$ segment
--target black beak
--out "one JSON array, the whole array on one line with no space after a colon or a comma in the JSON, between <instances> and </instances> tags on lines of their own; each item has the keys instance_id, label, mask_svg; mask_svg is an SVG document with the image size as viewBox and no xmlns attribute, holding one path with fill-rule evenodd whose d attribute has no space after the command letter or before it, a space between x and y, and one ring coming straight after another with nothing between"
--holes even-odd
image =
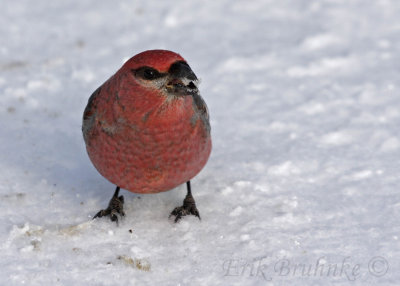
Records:
<instances>
[{"instance_id":1,"label":"black beak","mask_svg":"<svg viewBox=\"0 0 400 286\"><path fill-rule=\"evenodd\" d=\"M166 86L168 91L173 94L179 96L194 95L199 93L197 86L198 80L196 76L188 64L184 61L180 61L173 63L170 67L168 72L170 79Z\"/></svg>"},{"instance_id":2,"label":"black beak","mask_svg":"<svg viewBox=\"0 0 400 286\"><path fill-rule=\"evenodd\" d=\"M172 77L179 79L181 79L185 78L192 81L196 81L197 79L196 75L194 73L186 62L182 61L177 61L179 62L176 62L170 66L169 73Z\"/></svg>"}]
</instances>

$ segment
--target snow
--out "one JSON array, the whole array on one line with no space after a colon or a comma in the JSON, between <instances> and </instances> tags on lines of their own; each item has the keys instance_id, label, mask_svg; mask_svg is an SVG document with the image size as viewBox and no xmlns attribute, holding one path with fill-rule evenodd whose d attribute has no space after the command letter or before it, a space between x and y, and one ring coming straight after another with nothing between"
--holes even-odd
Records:
<instances>
[{"instance_id":1,"label":"snow","mask_svg":"<svg viewBox=\"0 0 400 286\"><path fill-rule=\"evenodd\" d=\"M399 232L400 202L399 188L400 122L399 70L400 54L400 3L394 0L254 1L117 1L19 1L3 0L0 12L0 128L2 132L0 148L0 253L0 285L365 285L397 285L399 280L400 254ZM124 191L126 218L117 226L106 219L90 220L95 213L106 206L115 187L98 174L88 159L81 132L81 117L89 95L135 53L154 48L165 48L181 53L201 79L200 90L210 109L213 141L212 155L206 167L192 182L192 188L202 219L187 217L175 225L168 217L173 208L181 204L185 194L185 186L161 194L139 195Z\"/></svg>"}]
</instances>

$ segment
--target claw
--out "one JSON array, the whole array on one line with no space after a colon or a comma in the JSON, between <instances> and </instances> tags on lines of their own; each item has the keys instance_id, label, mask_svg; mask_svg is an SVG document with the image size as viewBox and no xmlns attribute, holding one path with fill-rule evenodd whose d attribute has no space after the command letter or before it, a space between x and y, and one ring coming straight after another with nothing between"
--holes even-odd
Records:
<instances>
[{"instance_id":1,"label":"claw","mask_svg":"<svg viewBox=\"0 0 400 286\"><path fill-rule=\"evenodd\" d=\"M169 216L169 219L171 216L175 216L175 218L174 222L176 223L184 216L189 215L193 215L197 217L201 220L201 218L196 206L195 201L191 193L190 182L189 180L187 183L188 192L183 202L183 205L174 209Z\"/></svg>"},{"instance_id":2,"label":"claw","mask_svg":"<svg viewBox=\"0 0 400 286\"><path fill-rule=\"evenodd\" d=\"M101 217L108 215L107 210L101 210L92 218L94 219L98 217L100 218Z\"/></svg>"},{"instance_id":3,"label":"claw","mask_svg":"<svg viewBox=\"0 0 400 286\"><path fill-rule=\"evenodd\" d=\"M126 216L123 210L124 197L122 196L117 197L120 189L121 188L117 187L115 192L108 205L107 209L101 210L92 218L94 219L98 217L109 216L111 220L111 221L115 221L118 225L119 220L118 219L118 215L122 217Z\"/></svg>"}]
</instances>

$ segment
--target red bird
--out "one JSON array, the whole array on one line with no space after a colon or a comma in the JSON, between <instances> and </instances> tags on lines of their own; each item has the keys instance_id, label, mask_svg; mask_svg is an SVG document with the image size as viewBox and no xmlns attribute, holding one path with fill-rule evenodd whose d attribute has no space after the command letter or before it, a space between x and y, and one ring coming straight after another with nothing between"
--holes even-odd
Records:
<instances>
[{"instance_id":1,"label":"red bird","mask_svg":"<svg viewBox=\"0 0 400 286\"><path fill-rule=\"evenodd\" d=\"M175 223L183 216L191 214L201 219L191 192L190 180L199 173L208 160L211 150L211 141L208 109L198 90L198 79L185 60L178 54L165 50L150 50L138 54L130 59L112 76L91 95L83 115L82 131L88 154L95 167L104 177L117 186L107 209L99 211L94 217L110 216L111 220L118 222L118 215L124 216L123 206L124 198L118 194L121 187L135 193L156 193L166 191L186 182L187 186L187 193L182 206L174 209L169 216L175 216Z\"/></svg>"}]
</instances>

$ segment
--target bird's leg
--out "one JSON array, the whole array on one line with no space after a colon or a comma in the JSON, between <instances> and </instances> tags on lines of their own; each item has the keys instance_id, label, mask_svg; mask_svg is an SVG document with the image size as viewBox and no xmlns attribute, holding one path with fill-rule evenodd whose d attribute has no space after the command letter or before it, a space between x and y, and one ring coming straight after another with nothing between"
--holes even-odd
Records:
<instances>
[{"instance_id":1,"label":"bird's leg","mask_svg":"<svg viewBox=\"0 0 400 286\"><path fill-rule=\"evenodd\" d=\"M183 202L183 206L179 207L176 207L171 213L169 217L174 216L175 216L175 223L179 221L182 217L183 216L190 215L194 215L200 219L200 215L198 210L197 209L194 198L193 197L191 192L191 188L190 181L187 181L186 186L187 184L187 194Z\"/></svg>"},{"instance_id":2,"label":"bird's leg","mask_svg":"<svg viewBox=\"0 0 400 286\"><path fill-rule=\"evenodd\" d=\"M116 221L117 225L118 223L118 216L116 215L120 215L121 217L125 216L125 214L123 210L124 198L122 195L118 197L120 188L121 187L117 186L114 194L110 201L108 206L107 209L101 210L92 218L94 219L98 217L109 216L110 216L111 221Z\"/></svg>"}]
</instances>

